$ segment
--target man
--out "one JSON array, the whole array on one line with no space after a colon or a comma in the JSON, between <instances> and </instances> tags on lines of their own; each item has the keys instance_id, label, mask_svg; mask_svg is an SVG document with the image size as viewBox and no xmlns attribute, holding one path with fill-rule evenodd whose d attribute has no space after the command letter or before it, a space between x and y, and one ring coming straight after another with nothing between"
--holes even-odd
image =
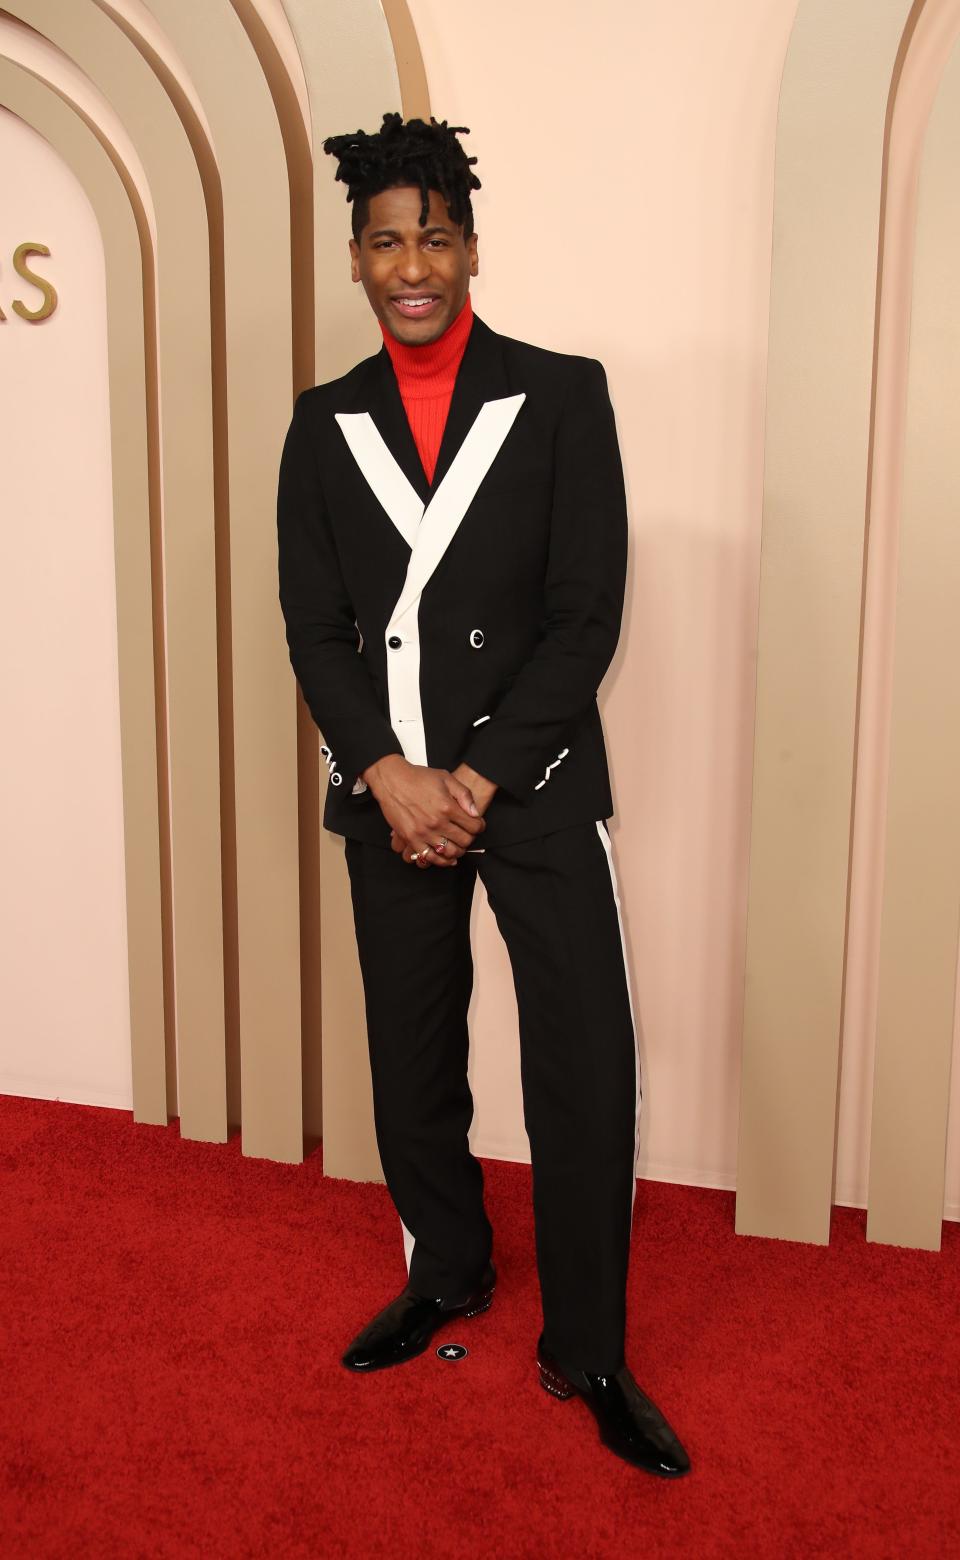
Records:
<instances>
[{"instance_id":1,"label":"man","mask_svg":"<svg viewBox=\"0 0 960 1560\"><path fill-rule=\"evenodd\" d=\"M601 363L502 337L473 314L468 284L479 268L470 192L480 185L454 127L386 113L380 131L326 139L352 203L351 271L381 324L384 347L341 378L300 394L282 455L278 501L280 596L292 666L319 729L329 776L323 824L344 839L366 1008L377 1139L387 1184L402 1220L408 1272L405 1289L353 1339L342 1364L368 1373L420 1355L440 1327L488 1308L496 1283L480 1166L467 1147L473 1104L467 1078L471 898L479 874L509 951L518 999L524 1109L532 1156L537 1260L545 1321L537 1352L541 1385L561 1399L578 1394L595 1414L604 1443L631 1463L668 1477L688 1471L688 1456L663 1416L637 1386L624 1361L625 1295L635 1182L639 1068L607 820L613 809L596 692L619 639L626 567L627 523L620 453Z\"/></svg>"}]
</instances>

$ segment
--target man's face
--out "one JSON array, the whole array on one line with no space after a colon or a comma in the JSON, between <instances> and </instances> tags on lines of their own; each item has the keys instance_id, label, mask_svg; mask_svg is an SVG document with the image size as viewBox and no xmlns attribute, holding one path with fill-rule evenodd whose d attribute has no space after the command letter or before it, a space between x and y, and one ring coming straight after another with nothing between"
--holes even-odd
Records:
<instances>
[{"instance_id":1,"label":"man's face","mask_svg":"<svg viewBox=\"0 0 960 1560\"><path fill-rule=\"evenodd\" d=\"M350 240L352 281L361 282L374 312L383 325L400 342L418 346L435 340L458 314L466 301L470 277L478 275L477 234L464 241L462 229L452 222L441 194L431 190L426 225L420 226L421 193L417 187L400 186L370 197L368 220L358 241Z\"/></svg>"}]
</instances>

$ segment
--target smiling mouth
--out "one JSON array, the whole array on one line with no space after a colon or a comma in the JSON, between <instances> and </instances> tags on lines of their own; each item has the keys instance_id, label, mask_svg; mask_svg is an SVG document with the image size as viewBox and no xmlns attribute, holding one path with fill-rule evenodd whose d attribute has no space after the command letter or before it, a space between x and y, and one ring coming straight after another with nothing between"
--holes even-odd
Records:
<instances>
[{"instance_id":1,"label":"smiling mouth","mask_svg":"<svg viewBox=\"0 0 960 1560\"><path fill-rule=\"evenodd\" d=\"M439 295L400 295L392 297L390 301L400 312L407 316L412 317L429 314L440 301Z\"/></svg>"}]
</instances>

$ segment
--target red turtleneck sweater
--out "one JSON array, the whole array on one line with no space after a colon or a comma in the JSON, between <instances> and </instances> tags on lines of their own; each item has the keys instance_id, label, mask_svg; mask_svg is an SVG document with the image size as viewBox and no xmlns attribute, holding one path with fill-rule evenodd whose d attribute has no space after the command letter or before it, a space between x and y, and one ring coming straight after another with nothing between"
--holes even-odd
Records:
<instances>
[{"instance_id":1,"label":"red turtleneck sweater","mask_svg":"<svg viewBox=\"0 0 960 1560\"><path fill-rule=\"evenodd\" d=\"M401 396L424 470L431 485L456 377L473 322L471 298L469 292L461 311L437 339L421 345L411 345L400 342L381 324L384 341L395 371Z\"/></svg>"}]
</instances>

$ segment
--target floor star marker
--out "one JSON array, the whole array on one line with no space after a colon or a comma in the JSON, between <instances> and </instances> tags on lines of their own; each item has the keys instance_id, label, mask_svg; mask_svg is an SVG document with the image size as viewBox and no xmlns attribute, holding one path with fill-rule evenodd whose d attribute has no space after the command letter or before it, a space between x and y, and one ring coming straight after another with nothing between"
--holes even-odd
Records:
<instances>
[{"instance_id":1,"label":"floor star marker","mask_svg":"<svg viewBox=\"0 0 960 1560\"><path fill-rule=\"evenodd\" d=\"M459 1360L466 1356L468 1351L464 1346L456 1344L451 1344L437 1349L437 1354L441 1359L448 1360Z\"/></svg>"}]
</instances>

